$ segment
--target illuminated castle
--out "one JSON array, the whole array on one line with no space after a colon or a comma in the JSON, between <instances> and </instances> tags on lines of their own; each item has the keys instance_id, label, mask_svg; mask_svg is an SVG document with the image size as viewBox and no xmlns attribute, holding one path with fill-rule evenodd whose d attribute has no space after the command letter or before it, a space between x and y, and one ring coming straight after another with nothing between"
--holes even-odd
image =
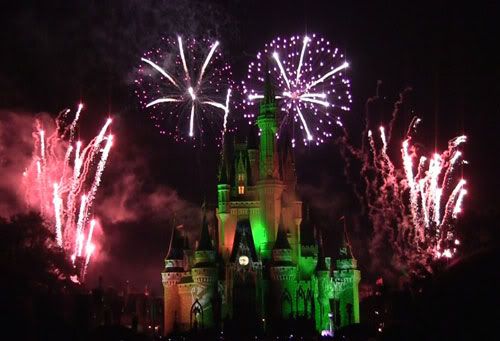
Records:
<instances>
[{"instance_id":1,"label":"illuminated castle","mask_svg":"<svg viewBox=\"0 0 500 341\"><path fill-rule=\"evenodd\" d=\"M226 139L221 163L218 186L218 206L216 212L218 224L212 237L204 215L201 230L201 236L194 251L190 250L186 239L174 227L162 277L164 292L164 334L201 329L221 330L223 323L241 326L241 332L256 333L286 325L287 321L294 320L308 321L318 331L329 330L359 322L359 306L358 287L360 272L345 242L333 268L329 257L325 257L321 239L313 236L313 227L307 214L302 218L302 203L295 198L296 177L291 151L277 143L276 135L277 125L276 116L277 106L271 85L267 80L257 120L260 136L253 126L245 144L233 143Z\"/></svg>"}]
</instances>

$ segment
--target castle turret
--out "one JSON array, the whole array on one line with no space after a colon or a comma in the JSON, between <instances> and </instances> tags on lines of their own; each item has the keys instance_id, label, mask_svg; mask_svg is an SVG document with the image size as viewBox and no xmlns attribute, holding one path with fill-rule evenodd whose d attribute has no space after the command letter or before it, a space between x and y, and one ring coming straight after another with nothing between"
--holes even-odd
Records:
<instances>
[{"instance_id":1,"label":"castle turret","mask_svg":"<svg viewBox=\"0 0 500 341\"><path fill-rule=\"evenodd\" d=\"M218 241L219 251L223 258L228 258L232 240L234 237L234 230L228 222L230 215L230 194L231 190L230 181L230 151L229 146L230 144L229 137L226 133L224 140L223 150L220 163L218 185L218 206L217 210L218 226Z\"/></svg>"},{"instance_id":2,"label":"castle turret","mask_svg":"<svg viewBox=\"0 0 500 341\"><path fill-rule=\"evenodd\" d=\"M259 194L261 215L261 221L258 229L254 234L256 246L261 252L261 257L265 259L269 259L277 231L277 227L281 212L281 198L284 186L280 179L276 145L276 136L277 128L276 115L277 107L273 88L267 72L266 71L265 89L264 98L260 105L257 123L260 130L259 167L259 180L257 186Z\"/></svg>"},{"instance_id":3,"label":"castle turret","mask_svg":"<svg viewBox=\"0 0 500 341\"><path fill-rule=\"evenodd\" d=\"M305 215L300 224L300 232L301 242L298 248L300 248L300 256L298 264L299 268L299 272L302 280L310 280L313 275L314 275L317 262L318 246L316 241L314 237L314 232L313 227L308 206L305 210Z\"/></svg>"},{"instance_id":4,"label":"castle turret","mask_svg":"<svg viewBox=\"0 0 500 341\"><path fill-rule=\"evenodd\" d=\"M318 331L329 329L330 325L330 321L329 317L330 311L329 299L332 293L331 290L331 280L329 274L329 269L326 263L324 252L322 237L320 233L318 240L318 250L317 263L315 271L318 286L317 291L317 298L318 306L316 310L317 317L316 318L316 327Z\"/></svg>"},{"instance_id":5,"label":"castle turret","mask_svg":"<svg viewBox=\"0 0 500 341\"><path fill-rule=\"evenodd\" d=\"M272 305L274 310L270 311L275 319L287 319L293 317L295 300L294 302L297 283L297 267L292 261L292 249L288 240L286 231L285 231L281 217L275 243L272 250L272 260L270 268L271 289L272 297L274 301Z\"/></svg>"},{"instance_id":6,"label":"castle turret","mask_svg":"<svg viewBox=\"0 0 500 341\"><path fill-rule=\"evenodd\" d=\"M183 239L180 235L177 227L174 227L171 235L169 248L165 262L165 269L162 275L162 281L164 289L164 331L165 335L172 333L175 327L176 319L179 313L179 297L177 285L183 275L184 269L184 264Z\"/></svg>"},{"instance_id":7,"label":"castle turret","mask_svg":"<svg viewBox=\"0 0 500 341\"><path fill-rule=\"evenodd\" d=\"M198 245L194 253L194 265L191 271L193 282L197 285L199 289L195 295L193 304L198 303L199 305L197 309L202 312L191 317L191 324L195 318L197 326L201 328L210 328L214 327L216 318L214 311L217 304L214 300L218 279L217 266L215 262L216 258L216 254L214 246L210 237L206 215L204 210L203 215L202 226L200 238Z\"/></svg>"},{"instance_id":8,"label":"castle turret","mask_svg":"<svg viewBox=\"0 0 500 341\"><path fill-rule=\"evenodd\" d=\"M258 128L256 124L252 124L250 127L247 139L247 145L249 161L249 177L250 183L248 184L254 186L259 179L259 147L258 132Z\"/></svg>"},{"instance_id":9,"label":"castle turret","mask_svg":"<svg viewBox=\"0 0 500 341\"><path fill-rule=\"evenodd\" d=\"M276 139L277 125L276 116L277 106L275 98L274 90L269 77L269 75L266 71L265 88L264 98L260 104L259 109L259 114L257 118L257 124L260 130L260 144L259 169L260 179L278 178L277 169L275 169L276 161Z\"/></svg>"},{"instance_id":10,"label":"castle turret","mask_svg":"<svg viewBox=\"0 0 500 341\"><path fill-rule=\"evenodd\" d=\"M345 228L344 229L343 238L338 257L336 261L336 269L334 272L334 296L336 303L336 305L334 314L337 327L341 327L360 322L359 307L359 290L360 272L357 268L357 262L352 253Z\"/></svg>"}]
</instances>

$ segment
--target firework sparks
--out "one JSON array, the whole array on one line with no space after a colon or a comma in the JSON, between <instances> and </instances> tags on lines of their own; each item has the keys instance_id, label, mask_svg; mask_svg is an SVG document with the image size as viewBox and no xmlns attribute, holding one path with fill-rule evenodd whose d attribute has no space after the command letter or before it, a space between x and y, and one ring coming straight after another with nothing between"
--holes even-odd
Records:
<instances>
[{"instance_id":1,"label":"firework sparks","mask_svg":"<svg viewBox=\"0 0 500 341\"><path fill-rule=\"evenodd\" d=\"M96 137L85 146L81 141L74 141L75 132L84 104L80 104L71 123L65 127L65 120L70 110L65 111L56 118L54 131L50 133L37 121L34 137L34 151L32 163L23 173L23 180L28 205L33 206L40 205L41 216L54 227L57 245L61 247L68 253L75 264L77 257L85 257L85 271L95 247L92 238L95 222L91 222L89 228L87 223L95 196L100 183L103 171L107 162L113 139L111 135L106 135L112 122L111 118L107 120ZM50 196L53 200L44 200ZM95 169L93 180L91 175ZM86 239L85 250L84 243Z\"/></svg>"},{"instance_id":2,"label":"firework sparks","mask_svg":"<svg viewBox=\"0 0 500 341\"><path fill-rule=\"evenodd\" d=\"M403 102L404 92L400 100L396 102L389 128L379 127L380 135L369 129L371 109L377 106L367 105L366 134L361 148L356 148L348 142L347 131L340 141L341 150L346 160L345 174L350 177L350 155L361 163L360 182L350 178L351 183L357 184L354 189L360 200L366 204L374 232L369 248L376 260L387 256L387 246L391 248L390 261L396 270L415 276L420 276L432 271L432 266L437 259L454 257L460 244L455 235L455 226L461 212L464 198L467 193L465 186L467 182L458 175L457 166L467 163L460 148L468 139L463 135L449 141L447 149L442 152L435 152L429 157L419 155L421 148L417 148L414 143L414 135L420 119L416 118L412 120L404 140L398 148L391 147L391 132ZM396 161L388 155L395 149L399 149L401 160ZM376 101L379 97L373 97L368 103Z\"/></svg>"},{"instance_id":3,"label":"firework sparks","mask_svg":"<svg viewBox=\"0 0 500 341\"><path fill-rule=\"evenodd\" d=\"M206 131L207 127L224 125L221 130L225 130L230 106L229 100L232 83L230 66L223 61L218 41L211 43L206 40L189 39L185 41L179 36L176 41L168 38L163 38L164 47L146 53L141 60L144 64L139 67L136 92L141 106L151 109L150 116L161 134L168 134L178 140L184 141L186 135L192 139ZM206 45L211 46L207 54ZM203 58L203 64L198 65Z\"/></svg>"},{"instance_id":4,"label":"firework sparks","mask_svg":"<svg viewBox=\"0 0 500 341\"><path fill-rule=\"evenodd\" d=\"M278 38L266 45L264 51L257 54L256 61L251 62L248 68L248 75L246 80L243 84L245 97L244 104L250 106L254 105L264 96L257 91L262 89L267 71L276 90L276 99L281 101L280 106L279 129L278 134L284 129L292 129L292 135L296 134L294 127L296 123L300 129L300 136L296 139L302 139L304 144L314 143L317 145L324 142L326 138L331 137L334 124L341 126L340 118L336 115L348 110L351 102L350 82L345 76L345 69L349 66L343 54L329 42L322 38L313 35L304 37L294 36L289 39ZM251 114L244 116L251 119L255 116Z\"/></svg>"}]
</instances>

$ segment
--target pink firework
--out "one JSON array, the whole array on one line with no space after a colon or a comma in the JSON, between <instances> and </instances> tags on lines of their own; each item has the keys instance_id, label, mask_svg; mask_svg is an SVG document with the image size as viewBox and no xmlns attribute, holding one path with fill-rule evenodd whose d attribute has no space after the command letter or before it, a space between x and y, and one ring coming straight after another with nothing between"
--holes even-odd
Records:
<instances>
[{"instance_id":1,"label":"pink firework","mask_svg":"<svg viewBox=\"0 0 500 341\"><path fill-rule=\"evenodd\" d=\"M291 134L293 147L297 139L307 145L312 143L318 145L331 136L335 125L341 125L340 115L349 110L352 102L350 91L350 82L346 75L346 70L349 65L343 53L336 47L325 39L312 34L307 36L293 36L287 39L277 38L265 45L264 50L256 54L256 60L249 63L247 79L243 82L245 99L244 104L251 107L259 102L263 97L264 82L267 72L275 88L275 95L280 107L279 124L279 134L288 129ZM248 119L252 120L255 114L247 114Z\"/></svg>"},{"instance_id":2,"label":"pink firework","mask_svg":"<svg viewBox=\"0 0 500 341\"><path fill-rule=\"evenodd\" d=\"M371 109L380 108L375 103L381 99L377 96L368 100L367 107L366 128L361 149L349 144L346 130L340 144L346 163L346 174L353 184L357 197L367 206L367 213L373 227L373 236L370 242L370 250L374 264L389 277L403 273L418 277L431 273L437 260L455 257L458 250L460 242L456 234L455 226L462 210L463 201L467 193L466 182L461 175L460 166L467 163L463 158L462 146L467 140L466 136L459 136L449 141L446 150L423 156L414 141L416 129L421 119L414 118L403 141L397 143L396 148L391 148L391 134L402 108L403 99L409 89L402 93L400 100L396 102L390 123L387 128L380 126L375 130L371 121ZM348 154L361 162L361 170L357 172L361 178L361 182L356 181ZM397 159L391 158L388 150L399 150Z\"/></svg>"},{"instance_id":3,"label":"pink firework","mask_svg":"<svg viewBox=\"0 0 500 341\"><path fill-rule=\"evenodd\" d=\"M107 120L98 134L86 146L80 141L75 141L75 131L84 105L80 104L70 124L66 123L70 111L66 110L60 113L54 122L55 127L43 127L42 122L37 120L33 134L34 140L33 158L31 164L23 174L23 181L28 205L39 209L43 217L54 229L57 245L62 248L70 255L74 265L77 259L81 259L85 266L81 270L81 279L83 279L88 264L95 248L92 238L94 228L96 224L94 218L89 222L92 206L112 144L113 136L108 133L111 119ZM53 130L49 135L49 130Z\"/></svg>"},{"instance_id":4,"label":"pink firework","mask_svg":"<svg viewBox=\"0 0 500 341\"><path fill-rule=\"evenodd\" d=\"M161 134L172 136L177 141L190 141L200 136L209 128L214 129L218 138L218 132L226 130L231 97L232 73L230 66L224 61L219 41L204 39L184 39L180 36L175 39L163 38L161 46L144 54L138 70L138 75L135 81L137 88L135 92L139 100L140 105L146 110Z\"/></svg>"}]
</instances>

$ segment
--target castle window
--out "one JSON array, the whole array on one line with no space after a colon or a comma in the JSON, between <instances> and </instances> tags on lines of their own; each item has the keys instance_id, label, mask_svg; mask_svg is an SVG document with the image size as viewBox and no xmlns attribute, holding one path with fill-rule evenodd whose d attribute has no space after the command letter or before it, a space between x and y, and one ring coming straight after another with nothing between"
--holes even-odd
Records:
<instances>
[{"instance_id":1,"label":"castle window","mask_svg":"<svg viewBox=\"0 0 500 341\"><path fill-rule=\"evenodd\" d=\"M244 194L245 190L245 187L243 186L238 186L238 194L240 194L240 195Z\"/></svg>"}]
</instances>

